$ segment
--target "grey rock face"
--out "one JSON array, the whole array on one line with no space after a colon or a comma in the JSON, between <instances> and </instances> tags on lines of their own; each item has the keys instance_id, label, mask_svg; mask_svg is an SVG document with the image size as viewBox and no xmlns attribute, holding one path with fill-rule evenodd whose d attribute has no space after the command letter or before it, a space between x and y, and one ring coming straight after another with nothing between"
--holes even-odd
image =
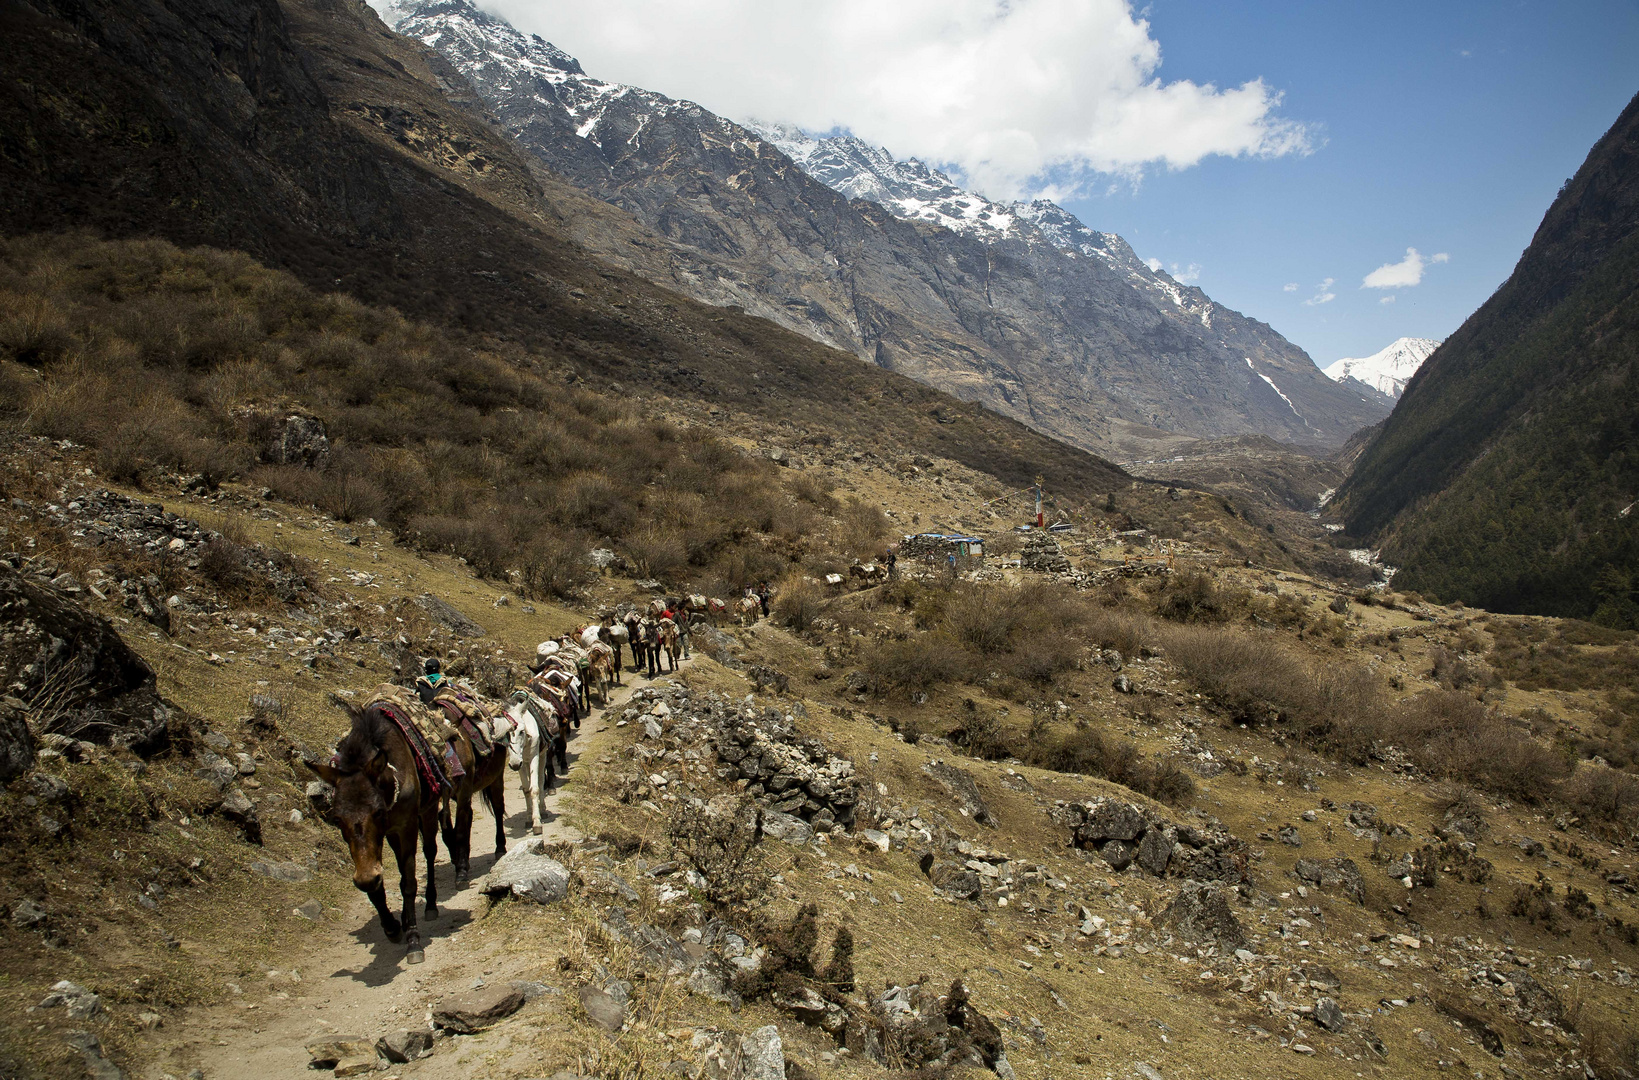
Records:
<instances>
[{"instance_id":1,"label":"grey rock face","mask_svg":"<svg viewBox=\"0 0 1639 1080\"><path fill-rule=\"evenodd\" d=\"M1336 1000L1330 997L1321 997L1315 1003L1313 1017L1320 1026L1334 1033L1342 1031L1347 1022L1343 1012Z\"/></svg>"},{"instance_id":2,"label":"grey rock face","mask_svg":"<svg viewBox=\"0 0 1639 1080\"><path fill-rule=\"evenodd\" d=\"M971 773L956 766L943 762L937 762L924 767L957 802L966 815L979 824L994 827L996 822L978 789Z\"/></svg>"},{"instance_id":3,"label":"grey rock face","mask_svg":"<svg viewBox=\"0 0 1639 1080\"><path fill-rule=\"evenodd\" d=\"M1345 857L1335 857L1329 860L1298 859L1294 872L1299 879L1326 888L1337 889L1357 903L1364 904L1364 882L1356 863Z\"/></svg>"},{"instance_id":4,"label":"grey rock face","mask_svg":"<svg viewBox=\"0 0 1639 1080\"><path fill-rule=\"evenodd\" d=\"M50 730L67 730L94 742L123 742L139 752L151 753L165 746L168 707L155 691L155 676L145 661L128 645L110 622L56 590L33 582L7 564L0 563L0 686L22 691L24 698L39 691L49 672L71 673L72 692L60 704ZM14 762L25 756L15 742L9 754Z\"/></svg>"},{"instance_id":5,"label":"grey rock face","mask_svg":"<svg viewBox=\"0 0 1639 1080\"><path fill-rule=\"evenodd\" d=\"M625 1005L604 990L589 985L581 988L579 992L579 1000L589 1019L606 1030L612 1032L620 1030L625 1024Z\"/></svg>"}]
</instances>

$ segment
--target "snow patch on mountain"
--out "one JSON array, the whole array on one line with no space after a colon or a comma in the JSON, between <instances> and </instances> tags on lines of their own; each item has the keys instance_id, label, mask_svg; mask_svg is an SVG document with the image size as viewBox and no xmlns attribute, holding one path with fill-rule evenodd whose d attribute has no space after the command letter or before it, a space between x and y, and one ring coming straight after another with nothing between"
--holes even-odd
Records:
<instances>
[{"instance_id":1,"label":"snow patch on mountain","mask_svg":"<svg viewBox=\"0 0 1639 1080\"><path fill-rule=\"evenodd\" d=\"M1266 383L1288 406L1299 419L1303 419L1302 415L1290 399L1269 376L1257 371L1251 358L1246 356L1245 361L1251 371Z\"/></svg>"},{"instance_id":2,"label":"snow patch on mountain","mask_svg":"<svg viewBox=\"0 0 1639 1080\"><path fill-rule=\"evenodd\" d=\"M1436 340L1407 337L1402 337L1377 353L1365 358L1343 358L1324 368L1324 373L1333 380L1341 383L1352 378L1394 399L1399 399L1410 378L1442 342Z\"/></svg>"}]
</instances>

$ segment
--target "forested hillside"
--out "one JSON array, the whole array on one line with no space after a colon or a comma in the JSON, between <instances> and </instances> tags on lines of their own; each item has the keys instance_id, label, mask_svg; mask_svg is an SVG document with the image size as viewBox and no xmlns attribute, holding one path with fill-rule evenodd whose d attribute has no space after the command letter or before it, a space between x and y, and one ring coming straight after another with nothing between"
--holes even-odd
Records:
<instances>
[{"instance_id":1,"label":"forested hillside","mask_svg":"<svg viewBox=\"0 0 1639 1080\"><path fill-rule=\"evenodd\" d=\"M1386 560L1404 567L1397 584L1497 610L1585 617L1628 628L1639 623L1639 515L1632 510L1639 493L1639 124L1639 99L1634 100L1562 190L1508 281L1431 357L1409 383L1399 405L1361 456L1338 501L1350 532L1382 546Z\"/></svg>"}]
</instances>

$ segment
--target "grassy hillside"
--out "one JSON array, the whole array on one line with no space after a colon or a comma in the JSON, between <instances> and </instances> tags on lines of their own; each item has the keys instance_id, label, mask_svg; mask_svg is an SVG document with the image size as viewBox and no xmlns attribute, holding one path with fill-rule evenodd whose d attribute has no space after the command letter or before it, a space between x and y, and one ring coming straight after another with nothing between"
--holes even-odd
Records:
<instances>
[{"instance_id":1,"label":"grassy hillside","mask_svg":"<svg viewBox=\"0 0 1639 1080\"><path fill-rule=\"evenodd\" d=\"M1639 372L1639 129L1638 98L1597 146L1555 203L1509 281L1436 352L1412 381L1395 412L1361 456L1338 501L1351 532L1383 546L1387 560L1402 565L1405 586L1493 609L1596 618L1616 626L1639 626L1639 518L1628 511L1639 492Z\"/></svg>"}]
</instances>

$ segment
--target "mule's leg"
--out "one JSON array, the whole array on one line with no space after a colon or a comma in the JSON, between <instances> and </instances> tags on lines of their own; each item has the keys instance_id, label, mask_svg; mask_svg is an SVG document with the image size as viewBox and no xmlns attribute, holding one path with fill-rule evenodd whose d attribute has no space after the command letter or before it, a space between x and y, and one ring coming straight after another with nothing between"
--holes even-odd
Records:
<instances>
[{"instance_id":1,"label":"mule's leg","mask_svg":"<svg viewBox=\"0 0 1639 1080\"><path fill-rule=\"evenodd\" d=\"M437 814L434 808L430 807L423 813L420 823L420 830L423 854L427 869L427 876L424 913L428 919L438 918L436 875L437 837Z\"/></svg>"},{"instance_id":2,"label":"mule's leg","mask_svg":"<svg viewBox=\"0 0 1639 1080\"><path fill-rule=\"evenodd\" d=\"M538 748L538 756L534 764L539 778L535 794L536 802L532 810L536 820L535 832L538 836L544 831L543 824L547 816L546 799L550 793L553 785L554 773L552 753L557 740L555 736L547 735Z\"/></svg>"},{"instance_id":3,"label":"mule's leg","mask_svg":"<svg viewBox=\"0 0 1639 1080\"><path fill-rule=\"evenodd\" d=\"M534 793L532 789L536 784L536 749L527 740L523 747L523 759L519 771L521 795L531 831L539 834L539 820L536 815Z\"/></svg>"},{"instance_id":4,"label":"mule's leg","mask_svg":"<svg viewBox=\"0 0 1639 1080\"><path fill-rule=\"evenodd\" d=\"M563 735L554 740L554 746L550 748L555 750L559 766L559 774L566 776L568 771L567 752L567 736Z\"/></svg>"},{"instance_id":5,"label":"mule's leg","mask_svg":"<svg viewBox=\"0 0 1639 1080\"><path fill-rule=\"evenodd\" d=\"M388 836L388 842L393 852L399 868L402 909L402 919L406 948L406 961L411 964L420 963L424 959L415 905L418 890L416 876L416 835L411 831L407 835L395 832Z\"/></svg>"},{"instance_id":6,"label":"mule's leg","mask_svg":"<svg viewBox=\"0 0 1639 1080\"><path fill-rule=\"evenodd\" d=\"M388 907L383 879L379 877L364 890L378 914L385 934L389 942L396 943L402 941L402 929L399 919L393 915Z\"/></svg>"},{"instance_id":7,"label":"mule's leg","mask_svg":"<svg viewBox=\"0 0 1639 1080\"><path fill-rule=\"evenodd\" d=\"M470 846L473 811L470 792L458 801L453 831L454 843L452 853L452 861L456 866L456 877L458 882L467 882L470 878Z\"/></svg>"},{"instance_id":8,"label":"mule's leg","mask_svg":"<svg viewBox=\"0 0 1639 1080\"><path fill-rule=\"evenodd\" d=\"M506 852L505 833L505 787L504 773L495 779L485 791L485 797L495 818L496 834L495 859L499 859Z\"/></svg>"}]
</instances>

